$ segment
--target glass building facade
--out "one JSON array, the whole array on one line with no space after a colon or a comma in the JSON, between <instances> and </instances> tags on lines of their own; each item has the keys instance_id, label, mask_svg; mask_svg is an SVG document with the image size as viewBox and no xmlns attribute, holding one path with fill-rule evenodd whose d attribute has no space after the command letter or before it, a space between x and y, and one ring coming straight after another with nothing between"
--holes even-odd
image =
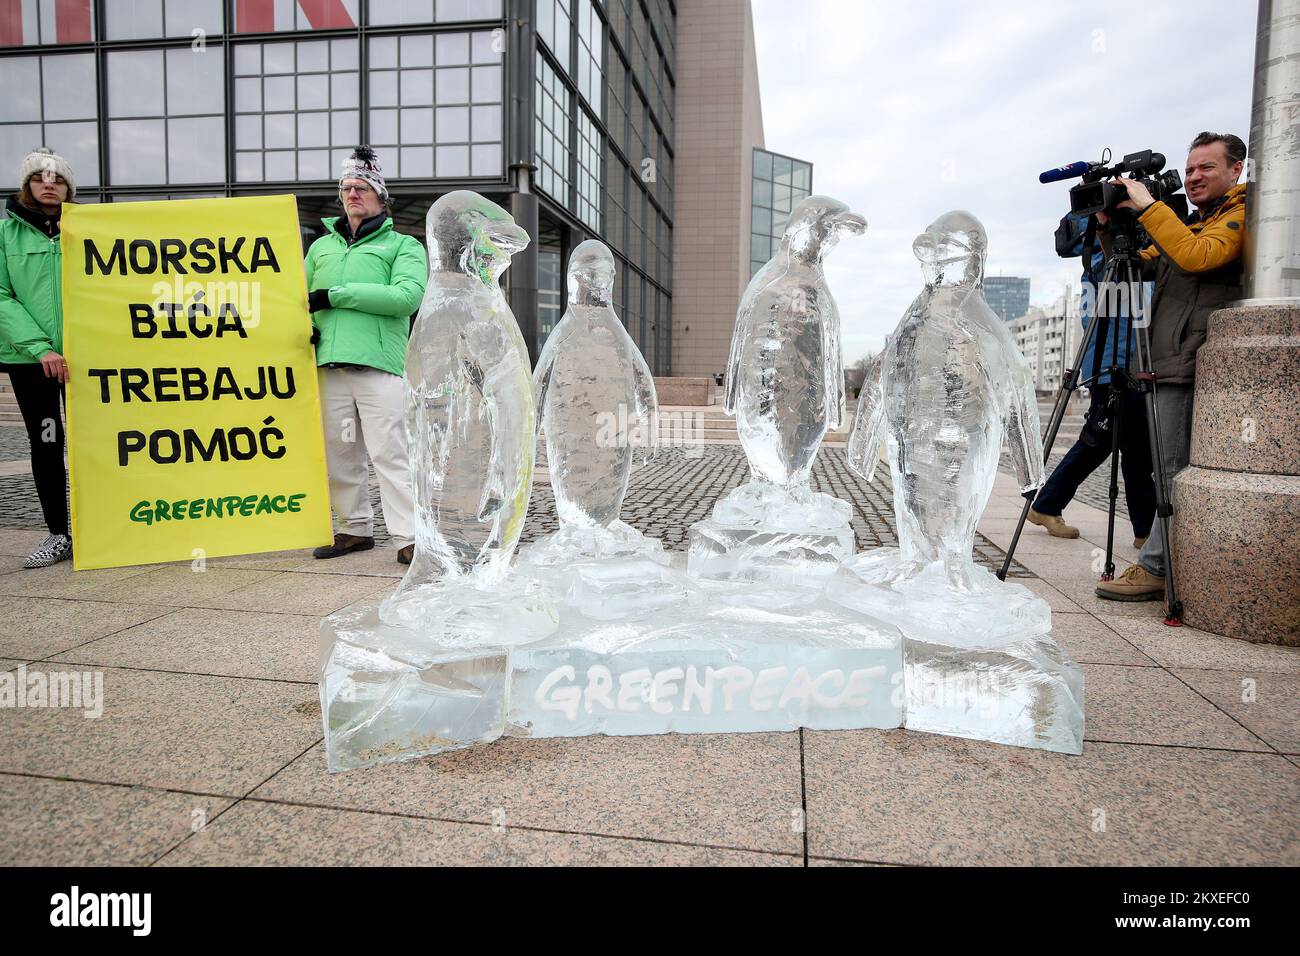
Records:
<instances>
[{"instance_id":1,"label":"glass building facade","mask_svg":"<svg viewBox=\"0 0 1300 956\"><path fill-rule=\"evenodd\" d=\"M752 202L750 248L750 273L751 277L770 259L779 245L791 210L798 202L812 194L812 164L760 148L753 148Z\"/></svg>"},{"instance_id":2,"label":"glass building facade","mask_svg":"<svg viewBox=\"0 0 1300 956\"><path fill-rule=\"evenodd\" d=\"M510 210L535 240L505 275L512 305L534 355L565 306L563 267L572 248L586 237L603 238L621 261L615 304L657 375L670 372L672 203L675 10L668 0L120 0L13 0L0 6L0 174L14 175L24 154L42 144L64 154L76 173L79 201L94 202L292 192L297 195L305 243L323 233L320 217L339 214L335 183L343 160L359 142L374 146L388 180L396 227L423 239L423 215L438 196L454 188L472 188Z\"/></svg>"},{"instance_id":3,"label":"glass building facade","mask_svg":"<svg viewBox=\"0 0 1300 956\"><path fill-rule=\"evenodd\" d=\"M993 276L985 278L984 286L986 299L990 307L998 317L1010 322L1027 314L1030 306L1030 279L1026 277Z\"/></svg>"}]
</instances>

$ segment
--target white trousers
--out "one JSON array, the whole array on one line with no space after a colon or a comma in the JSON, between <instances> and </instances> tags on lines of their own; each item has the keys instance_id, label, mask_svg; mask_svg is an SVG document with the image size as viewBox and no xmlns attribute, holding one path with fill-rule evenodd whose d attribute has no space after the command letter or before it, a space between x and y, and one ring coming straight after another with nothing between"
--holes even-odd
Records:
<instances>
[{"instance_id":1,"label":"white trousers","mask_svg":"<svg viewBox=\"0 0 1300 956\"><path fill-rule=\"evenodd\" d=\"M373 535L374 516L369 497L367 455L373 463L378 481L382 508L388 532L397 548L413 544L413 497L404 421L404 380L400 377L374 368L321 368L319 378L331 500L338 532L361 536Z\"/></svg>"}]
</instances>

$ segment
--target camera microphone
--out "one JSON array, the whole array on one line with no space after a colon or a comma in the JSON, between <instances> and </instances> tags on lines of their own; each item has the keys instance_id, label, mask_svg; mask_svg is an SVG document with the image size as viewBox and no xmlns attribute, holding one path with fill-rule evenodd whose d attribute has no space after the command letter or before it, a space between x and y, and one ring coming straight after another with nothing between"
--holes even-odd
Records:
<instances>
[{"instance_id":1,"label":"camera microphone","mask_svg":"<svg viewBox=\"0 0 1300 956\"><path fill-rule=\"evenodd\" d=\"M1090 169L1092 164L1085 162L1076 162L1044 172L1039 175L1039 183L1046 184L1056 182L1085 175Z\"/></svg>"}]
</instances>

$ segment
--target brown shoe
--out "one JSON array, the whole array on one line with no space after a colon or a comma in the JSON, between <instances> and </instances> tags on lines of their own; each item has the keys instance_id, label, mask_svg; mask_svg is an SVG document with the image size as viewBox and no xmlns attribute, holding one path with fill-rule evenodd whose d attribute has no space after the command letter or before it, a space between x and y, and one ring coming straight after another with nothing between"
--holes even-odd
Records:
<instances>
[{"instance_id":1,"label":"brown shoe","mask_svg":"<svg viewBox=\"0 0 1300 956\"><path fill-rule=\"evenodd\" d=\"M1148 536L1143 536L1139 537L1135 537L1133 544L1134 549L1141 549L1148 539Z\"/></svg>"},{"instance_id":2,"label":"brown shoe","mask_svg":"<svg viewBox=\"0 0 1300 956\"><path fill-rule=\"evenodd\" d=\"M1049 534L1056 537L1073 539L1079 537L1079 530L1075 527L1065 524L1061 516L1045 515L1038 512L1031 507L1028 513L1027 520L1031 523L1045 528Z\"/></svg>"},{"instance_id":3,"label":"brown shoe","mask_svg":"<svg viewBox=\"0 0 1300 956\"><path fill-rule=\"evenodd\" d=\"M1098 597L1111 600L1134 602L1161 599L1165 593L1165 578L1151 573L1140 565L1134 563L1114 580L1101 582L1097 586L1095 592Z\"/></svg>"},{"instance_id":4,"label":"brown shoe","mask_svg":"<svg viewBox=\"0 0 1300 956\"><path fill-rule=\"evenodd\" d=\"M414 545L409 545L399 549L397 559L399 564L406 565L410 565L413 558L414 549Z\"/></svg>"},{"instance_id":5,"label":"brown shoe","mask_svg":"<svg viewBox=\"0 0 1300 956\"><path fill-rule=\"evenodd\" d=\"M316 548L313 553L315 559L326 559L338 557L348 553L364 551L372 549L375 544L374 536L364 537L341 533L335 533L333 545Z\"/></svg>"}]
</instances>

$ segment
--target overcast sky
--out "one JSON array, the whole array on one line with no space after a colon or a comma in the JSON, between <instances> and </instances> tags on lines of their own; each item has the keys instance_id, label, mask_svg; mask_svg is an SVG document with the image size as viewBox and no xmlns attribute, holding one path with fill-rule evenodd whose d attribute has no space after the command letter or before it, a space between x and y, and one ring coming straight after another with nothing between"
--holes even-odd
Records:
<instances>
[{"instance_id":1,"label":"overcast sky","mask_svg":"<svg viewBox=\"0 0 1300 956\"><path fill-rule=\"evenodd\" d=\"M921 0L903 3L868 0L753 0L766 146L814 163L813 191L837 197L868 219L865 236L845 239L828 257L827 275L842 316L846 364L880 347L921 287L920 270L910 251L913 238L944 210L966 208L983 221L990 240L987 274L1030 276L1033 303L1053 301L1078 275L1077 261L1056 258L1052 233L1068 206L1068 183L1039 185L1040 171L1080 160L1097 160L1108 145L1116 156L1151 147L1182 172L1189 140L1202 129L1231 132L1248 139L1256 7L1244 0L1181 0L1150 5L1102 0L1070 5L1044 2Z\"/></svg>"}]
</instances>

